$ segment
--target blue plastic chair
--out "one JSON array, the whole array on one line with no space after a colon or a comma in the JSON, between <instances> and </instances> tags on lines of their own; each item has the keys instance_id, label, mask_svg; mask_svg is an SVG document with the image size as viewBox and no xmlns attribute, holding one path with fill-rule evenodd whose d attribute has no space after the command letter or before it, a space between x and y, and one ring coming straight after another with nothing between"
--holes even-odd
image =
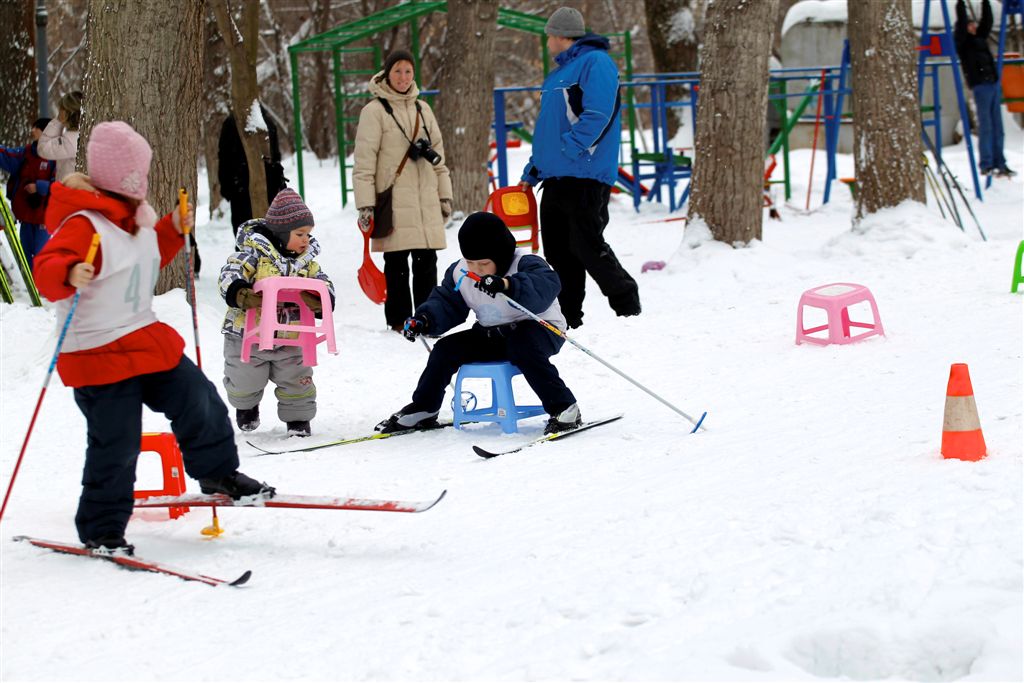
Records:
<instances>
[{"instance_id":1,"label":"blue plastic chair","mask_svg":"<svg viewBox=\"0 0 1024 683\"><path fill-rule=\"evenodd\" d=\"M517 366L507 362L463 364L458 373L455 386L455 397L463 396L462 385L465 378L486 378L491 380L492 406L467 410L460 400L455 401L453 422L456 429L461 429L461 424L468 422L496 422L500 424L504 433L518 433L518 420L547 413L541 405L518 406L515 402L512 387L512 378L522 373Z\"/></svg>"}]
</instances>

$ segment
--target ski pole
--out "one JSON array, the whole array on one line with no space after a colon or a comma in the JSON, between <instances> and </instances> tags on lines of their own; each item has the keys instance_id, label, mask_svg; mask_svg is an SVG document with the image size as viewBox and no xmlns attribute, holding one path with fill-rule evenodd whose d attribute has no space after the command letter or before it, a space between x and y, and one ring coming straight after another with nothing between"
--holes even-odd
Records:
<instances>
[{"instance_id":1,"label":"ski pole","mask_svg":"<svg viewBox=\"0 0 1024 683\"><path fill-rule=\"evenodd\" d=\"M821 76L821 85L818 91L818 100L813 137L811 162L807 196L805 210L809 211L814 172L814 164L816 155L818 136L821 118L826 75L826 70L823 68Z\"/></svg>"},{"instance_id":2,"label":"ski pole","mask_svg":"<svg viewBox=\"0 0 1024 683\"><path fill-rule=\"evenodd\" d=\"M949 176L963 203L975 224L983 241L987 241L987 237L965 194L958 180L943 160L941 163L945 170L946 174Z\"/></svg>"},{"instance_id":3,"label":"ski pole","mask_svg":"<svg viewBox=\"0 0 1024 683\"><path fill-rule=\"evenodd\" d=\"M928 135L922 130L922 135L936 162L938 175L945 187L949 201L948 205L954 221L959 228L964 231L962 219L956 207L956 203L952 188L942 167L939 156Z\"/></svg>"},{"instance_id":4,"label":"ski pole","mask_svg":"<svg viewBox=\"0 0 1024 683\"><path fill-rule=\"evenodd\" d=\"M927 156L923 154L922 157L925 170L926 179L935 197L937 205L943 218L947 218L946 210L942 207L944 203L949 208L949 201L942 192L937 178L928 161ZM952 208L949 213L952 218ZM959 226L963 230L962 226Z\"/></svg>"},{"instance_id":5,"label":"ski pole","mask_svg":"<svg viewBox=\"0 0 1024 683\"><path fill-rule=\"evenodd\" d=\"M59 335L56 347L50 362L44 382L33 413L18 457L0 509L0 520L5 510L34 426L50 380L54 370L63 344L79 300L80 290L75 290L70 308ZM95 232L84 263L92 264L98 249L100 241L100 234Z\"/></svg>"},{"instance_id":6,"label":"ski pole","mask_svg":"<svg viewBox=\"0 0 1024 683\"><path fill-rule=\"evenodd\" d=\"M184 238L187 275L187 296L191 305L194 336L196 353L196 364L198 368L202 369L198 323L196 294L195 290L194 275L190 237L191 229L187 224L186 218L188 213L187 194L185 188L179 188L179 215Z\"/></svg>"},{"instance_id":7,"label":"ski pole","mask_svg":"<svg viewBox=\"0 0 1024 683\"><path fill-rule=\"evenodd\" d=\"M507 303L543 326L553 333L567 341L577 348L582 351L663 404L692 423L694 427L691 434L701 428L707 413L706 411L696 420L692 417L636 381L604 360L576 341L563 331L538 316L514 300L503 293L498 293ZM471 279L478 282L482 279L476 274L463 269L462 272Z\"/></svg>"},{"instance_id":8,"label":"ski pole","mask_svg":"<svg viewBox=\"0 0 1024 683\"><path fill-rule=\"evenodd\" d=\"M946 163L938 156L935 146L929 137L923 133L925 139L928 146L936 160L939 166L940 174L944 172L943 179L947 186L951 199L953 199L952 190L949 190L949 184L946 180L947 175L952 182L953 187L955 187L965 207L975 223L983 241L987 241L987 237L981 225L973 211L967 198L960 184Z\"/></svg>"}]
</instances>

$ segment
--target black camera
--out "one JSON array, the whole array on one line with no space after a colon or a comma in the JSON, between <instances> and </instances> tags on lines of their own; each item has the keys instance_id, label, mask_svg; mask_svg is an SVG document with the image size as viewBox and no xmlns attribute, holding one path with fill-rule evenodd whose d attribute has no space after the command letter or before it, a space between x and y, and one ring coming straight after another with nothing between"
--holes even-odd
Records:
<instances>
[{"instance_id":1,"label":"black camera","mask_svg":"<svg viewBox=\"0 0 1024 683\"><path fill-rule=\"evenodd\" d=\"M410 145L408 156L414 161L422 158L435 166L441 163L442 159L440 155L433 149L428 141L421 138Z\"/></svg>"}]
</instances>

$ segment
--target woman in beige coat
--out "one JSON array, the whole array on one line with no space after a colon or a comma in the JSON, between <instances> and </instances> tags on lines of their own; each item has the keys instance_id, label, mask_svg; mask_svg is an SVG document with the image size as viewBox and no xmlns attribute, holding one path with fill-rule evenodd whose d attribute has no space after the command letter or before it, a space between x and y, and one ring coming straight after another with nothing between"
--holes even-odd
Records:
<instances>
[{"instance_id":1,"label":"woman in beige coat","mask_svg":"<svg viewBox=\"0 0 1024 683\"><path fill-rule=\"evenodd\" d=\"M394 230L388 237L372 239L371 250L384 253L387 294L385 313L387 326L400 332L405 321L428 296L437 282L436 251L446 247L444 226L452 210L452 186L445 162L441 132L430 106L417 99L419 90L414 80L414 62L411 53L399 50L389 55L382 70L370 79L369 89L373 99L362 110L357 130L353 176L356 205L359 209L359 228L365 232L370 230L376 196L393 185L392 207ZM415 142L419 149L401 164ZM412 290L410 298L410 256L412 263ZM425 145L421 141L436 155L421 152ZM390 111L381 100L387 100Z\"/></svg>"}]
</instances>

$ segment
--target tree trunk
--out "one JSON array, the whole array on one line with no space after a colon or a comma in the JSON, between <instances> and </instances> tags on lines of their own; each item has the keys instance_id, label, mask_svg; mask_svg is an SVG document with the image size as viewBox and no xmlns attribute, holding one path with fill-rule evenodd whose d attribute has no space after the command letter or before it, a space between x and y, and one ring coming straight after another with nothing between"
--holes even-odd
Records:
<instances>
[{"instance_id":1,"label":"tree trunk","mask_svg":"<svg viewBox=\"0 0 1024 683\"><path fill-rule=\"evenodd\" d=\"M4 0L0 5L0 25L5 27L4 36L0 43L0 91L3 95L0 99L0 146L21 146L29 143L29 128L38 115L37 77L34 53L35 43L33 0Z\"/></svg>"},{"instance_id":2,"label":"tree trunk","mask_svg":"<svg viewBox=\"0 0 1024 683\"><path fill-rule=\"evenodd\" d=\"M83 116L79 144L79 167L83 168L89 134L96 123L108 120L125 120L147 139L154 152L148 180L148 200L160 216L177 207L178 188L185 187L190 197L195 197L197 182L196 151L199 147L199 110L201 99L203 38L202 3L161 3L144 0L91 0L88 24L89 48L86 63ZM183 250L161 273L155 291L159 294L186 284Z\"/></svg>"},{"instance_id":3,"label":"tree trunk","mask_svg":"<svg viewBox=\"0 0 1024 683\"><path fill-rule=\"evenodd\" d=\"M218 29L216 17L211 7L204 14L204 28L206 40L206 49L204 54L203 107L201 114L202 147L206 165L209 196L209 215L212 219L223 199L218 175L219 163L219 140L221 128L229 113L227 103L230 97L230 92L228 71L222 67L227 59L224 42Z\"/></svg>"},{"instance_id":4,"label":"tree trunk","mask_svg":"<svg viewBox=\"0 0 1024 683\"><path fill-rule=\"evenodd\" d=\"M214 217L224 197L220 193L220 179L217 173L220 165L219 149L220 129L228 115L227 102L230 98L230 85L227 71L223 66L228 57L224 50L224 42L217 27L217 18L210 7L203 17L204 30L206 34L206 50L203 56L203 110L202 115L203 157L206 161L206 182L210 195L210 218Z\"/></svg>"},{"instance_id":5,"label":"tree trunk","mask_svg":"<svg viewBox=\"0 0 1024 683\"><path fill-rule=\"evenodd\" d=\"M270 142L267 128L256 125L249 119L261 116L259 105L259 91L256 70L258 48L259 0L241 0L240 21L236 21L231 6L231 0L210 0L226 47L231 67L231 101L235 120L245 153L249 176L249 194L253 217L263 217L268 208L266 173L263 158L270 158Z\"/></svg>"},{"instance_id":6,"label":"tree trunk","mask_svg":"<svg viewBox=\"0 0 1024 683\"><path fill-rule=\"evenodd\" d=\"M917 96L917 55L910 0L877 0L873 2L854 2L849 5L849 32L853 91L855 172L857 180L857 220L882 208L895 206L906 200L925 202L924 174L922 166L921 118Z\"/></svg>"},{"instance_id":7,"label":"tree trunk","mask_svg":"<svg viewBox=\"0 0 1024 683\"><path fill-rule=\"evenodd\" d=\"M774 25L774 30L772 48L773 55L781 55L782 28L785 22L785 18L790 8L802 0L780 0L780 4L776 14Z\"/></svg>"},{"instance_id":8,"label":"tree trunk","mask_svg":"<svg viewBox=\"0 0 1024 683\"><path fill-rule=\"evenodd\" d=\"M317 52L307 58L312 62L313 74L313 87L308 100L304 100L303 107L306 123L307 144L317 158L324 159L330 156L334 150L336 137L333 91L333 68L332 57L329 52ZM330 0L315 0L312 10L315 35L329 30ZM343 161L350 150L338 150L338 155Z\"/></svg>"},{"instance_id":9,"label":"tree trunk","mask_svg":"<svg viewBox=\"0 0 1024 683\"><path fill-rule=\"evenodd\" d=\"M705 9L706 0L645 0L644 5L649 39L656 71L664 73L697 71L699 67L698 54ZM669 138L674 136L687 110L674 107L671 111L674 115L668 117ZM685 95L685 87L680 85L668 86L666 95L670 101L680 101Z\"/></svg>"},{"instance_id":10,"label":"tree trunk","mask_svg":"<svg viewBox=\"0 0 1024 683\"><path fill-rule=\"evenodd\" d=\"M488 0L448 0L448 26L444 44L444 54L439 81L440 93L437 104L437 115L444 134L445 162L451 173L454 194L453 207L467 213L482 210L488 194L487 166L493 107L492 94L495 76L493 47L497 26L497 4Z\"/></svg>"},{"instance_id":11,"label":"tree trunk","mask_svg":"<svg viewBox=\"0 0 1024 683\"><path fill-rule=\"evenodd\" d=\"M290 43L289 37L285 35L274 9L270 3L260 3L265 15L265 25L270 28L260 32L262 45L269 56L266 60L274 65L273 74L266 74L261 89L263 96L263 104L278 123L277 141L282 154L290 154L295 150L292 142L293 128L293 112L291 72L287 47Z\"/></svg>"},{"instance_id":12,"label":"tree trunk","mask_svg":"<svg viewBox=\"0 0 1024 683\"><path fill-rule=\"evenodd\" d=\"M701 54L702 70L698 102L696 149L689 214L690 223L702 219L708 226L714 239L736 245L761 238L763 177L769 55L773 32L763 29L774 21L778 0L717 0L709 6L705 26L705 39Z\"/></svg>"}]
</instances>

